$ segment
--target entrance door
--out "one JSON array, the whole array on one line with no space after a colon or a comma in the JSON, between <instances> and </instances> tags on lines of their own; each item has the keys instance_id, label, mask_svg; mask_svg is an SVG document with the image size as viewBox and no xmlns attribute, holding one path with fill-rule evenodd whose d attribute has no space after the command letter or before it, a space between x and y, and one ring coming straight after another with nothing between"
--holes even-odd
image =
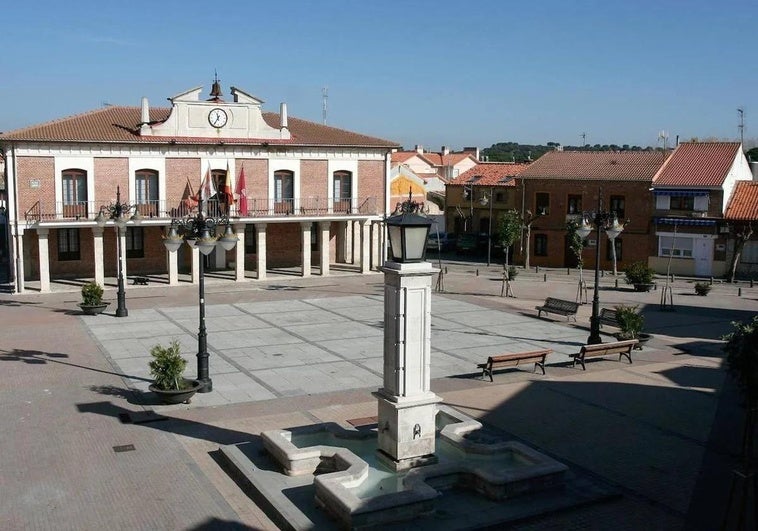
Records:
<instances>
[{"instance_id":1,"label":"entrance door","mask_svg":"<svg viewBox=\"0 0 758 531\"><path fill-rule=\"evenodd\" d=\"M709 238L694 239L693 257L695 261L695 267L694 274L697 276L711 276L712 270L714 243L714 239Z\"/></svg>"}]
</instances>

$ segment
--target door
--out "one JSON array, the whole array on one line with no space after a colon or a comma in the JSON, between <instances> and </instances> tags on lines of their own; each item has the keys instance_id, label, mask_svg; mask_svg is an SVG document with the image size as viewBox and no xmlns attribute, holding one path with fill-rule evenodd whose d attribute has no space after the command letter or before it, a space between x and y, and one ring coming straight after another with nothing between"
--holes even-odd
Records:
<instances>
[{"instance_id":1,"label":"door","mask_svg":"<svg viewBox=\"0 0 758 531\"><path fill-rule=\"evenodd\" d=\"M710 238L702 238L694 240L693 258L695 262L695 267L694 274L697 276L711 276L712 270L714 244L714 240Z\"/></svg>"}]
</instances>

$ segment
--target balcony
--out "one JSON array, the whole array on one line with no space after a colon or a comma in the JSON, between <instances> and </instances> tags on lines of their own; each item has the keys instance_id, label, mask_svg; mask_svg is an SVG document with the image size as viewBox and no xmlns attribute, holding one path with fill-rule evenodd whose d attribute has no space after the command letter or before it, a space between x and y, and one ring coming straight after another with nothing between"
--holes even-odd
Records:
<instances>
[{"instance_id":1,"label":"balcony","mask_svg":"<svg viewBox=\"0 0 758 531\"><path fill-rule=\"evenodd\" d=\"M248 210L245 216L239 210L239 203L230 206L213 199L204 203L204 208L209 216L215 217L228 214L231 218L248 219L284 217L306 217L375 216L384 213L379 207L380 203L376 197L368 197L355 199L309 198L271 199L247 199ZM73 221L94 221L102 206L102 202L85 201L70 203L59 202L47 204L40 202L35 203L24 215L27 222ZM188 199L176 201L147 201L136 206L141 215L148 219L169 220L186 216L197 212L197 203Z\"/></svg>"}]
</instances>

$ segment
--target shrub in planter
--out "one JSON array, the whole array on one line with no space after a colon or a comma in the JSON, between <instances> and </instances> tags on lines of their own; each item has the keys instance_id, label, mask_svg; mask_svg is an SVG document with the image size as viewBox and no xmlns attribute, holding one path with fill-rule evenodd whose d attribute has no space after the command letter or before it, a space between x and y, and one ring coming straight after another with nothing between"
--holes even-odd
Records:
<instances>
[{"instance_id":1,"label":"shrub in planter","mask_svg":"<svg viewBox=\"0 0 758 531\"><path fill-rule=\"evenodd\" d=\"M82 286L81 290L82 300L82 305L89 306L96 306L102 304L102 299L104 290L97 282L88 282Z\"/></svg>"},{"instance_id":2,"label":"shrub in planter","mask_svg":"<svg viewBox=\"0 0 758 531\"><path fill-rule=\"evenodd\" d=\"M150 373L154 380L154 385L157 389L164 390L178 390L188 386L183 378L183 374L188 361L181 356L181 349L178 341L174 338L168 347L158 344L151 348L150 353L153 358L149 363Z\"/></svg>"},{"instance_id":3,"label":"shrub in planter","mask_svg":"<svg viewBox=\"0 0 758 531\"><path fill-rule=\"evenodd\" d=\"M635 339L639 336L644 324L644 316L638 310L638 306L619 305L615 307L616 313L616 319L619 325L620 333L616 335L620 339Z\"/></svg>"},{"instance_id":4,"label":"shrub in planter","mask_svg":"<svg viewBox=\"0 0 758 531\"><path fill-rule=\"evenodd\" d=\"M654 276L654 270L648 266L645 262L640 261L630 264L625 271L625 279L628 284L651 284Z\"/></svg>"},{"instance_id":5,"label":"shrub in planter","mask_svg":"<svg viewBox=\"0 0 758 531\"><path fill-rule=\"evenodd\" d=\"M709 283L701 282L697 282L694 287L696 294L702 296L706 296L710 291L712 287Z\"/></svg>"}]
</instances>

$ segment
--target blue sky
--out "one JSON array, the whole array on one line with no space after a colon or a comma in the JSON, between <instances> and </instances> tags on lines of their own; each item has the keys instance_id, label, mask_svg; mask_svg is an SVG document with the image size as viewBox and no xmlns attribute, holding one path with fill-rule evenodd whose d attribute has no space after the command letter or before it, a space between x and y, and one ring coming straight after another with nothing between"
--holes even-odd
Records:
<instances>
[{"instance_id":1,"label":"blue sky","mask_svg":"<svg viewBox=\"0 0 758 531\"><path fill-rule=\"evenodd\" d=\"M322 87L328 87L328 124L392 140L411 148L417 143L429 148L474 146L487 147L497 142L580 144L583 132L589 144L659 145L658 132L665 129L671 146L677 138L739 139L737 107L745 108L745 140L758 138L758 71L755 54L758 25L758 1L507 1L255 1L200 2L167 0L118 2L80 0L76 2L40 1L14 2L3 9L0 64L2 68L0 130L7 131L112 104L138 106L141 96L148 96L151 106L167 106L166 98L202 84L206 98L216 69L227 98L232 84L266 101L263 108L277 112L279 103L286 100L291 116L322 122Z\"/></svg>"}]
</instances>

